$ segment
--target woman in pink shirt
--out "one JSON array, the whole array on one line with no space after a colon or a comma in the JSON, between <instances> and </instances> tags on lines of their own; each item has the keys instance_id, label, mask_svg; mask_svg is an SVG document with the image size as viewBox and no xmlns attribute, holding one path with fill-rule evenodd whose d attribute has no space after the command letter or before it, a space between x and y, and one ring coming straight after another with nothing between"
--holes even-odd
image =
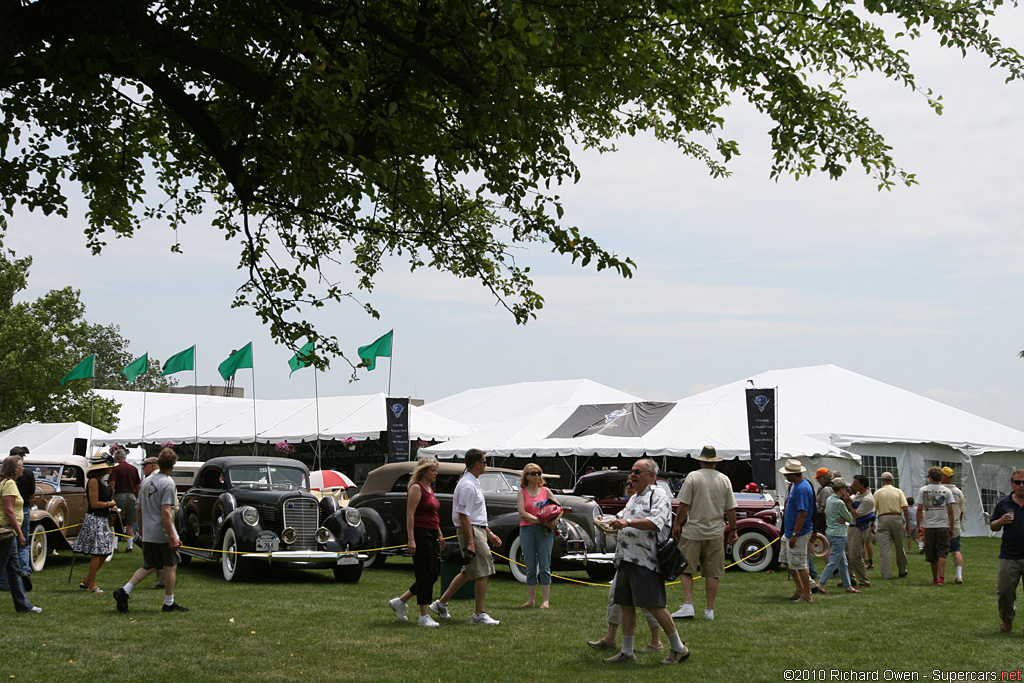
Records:
<instances>
[{"instance_id":1,"label":"woman in pink shirt","mask_svg":"<svg viewBox=\"0 0 1024 683\"><path fill-rule=\"evenodd\" d=\"M544 485L542 469L535 462L524 466L520 483L521 489L518 498L518 511L521 518L520 527L520 539L527 571L528 599L521 607L531 607L535 605L535 595L538 578L542 588L542 609L549 609L549 597L551 580L550 563L554 534L557 518L546 525L540 523L537 514L539 507L548 500L558 502Z\"/></svg>"}]
</instances>

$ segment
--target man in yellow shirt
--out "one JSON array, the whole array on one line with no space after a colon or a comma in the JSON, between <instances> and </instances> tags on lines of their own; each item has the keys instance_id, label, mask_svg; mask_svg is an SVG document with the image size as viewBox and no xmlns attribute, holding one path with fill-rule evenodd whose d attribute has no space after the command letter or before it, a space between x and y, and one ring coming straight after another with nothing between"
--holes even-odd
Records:
<instances>
[{"instance_id":1,"label":"man in yellow shirt","mask_svg":"<svg viewBox=\"0 0 1024 683\"><path fill-rule=\"evenodd\" d=\"M891 562L893 547L895 546L899 579L905 577L908 572L907 556L904 547L904 538L910 531L908 502L903 491L894 486L894 476L888 472L883 472L881 476L882 486L874 492L876 511L876 529L880 558L880 571L883 579L893 579Z\"/></svg>"}]
</instances>

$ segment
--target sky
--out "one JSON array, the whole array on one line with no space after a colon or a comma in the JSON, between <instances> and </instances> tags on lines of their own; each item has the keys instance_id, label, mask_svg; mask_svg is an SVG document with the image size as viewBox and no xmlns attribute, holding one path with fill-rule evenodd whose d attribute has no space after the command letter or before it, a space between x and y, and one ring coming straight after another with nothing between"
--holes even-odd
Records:
<instances>
[{"instance_id":1,"label":"sky","mask_svg":"<svg viewBox=\"0 0 1024 683\"><path fill-rule=\"evenodd\" d=\"M768 370L830 363L1023 430L1024 328L1018 305L1024 286L1024 232L1021 228L1024 83L1008 83L982 59L943 49L924 39L908 45L919 83L943 95L944 113L935 116L922 95L880 78L864 78L850 86L851 100L885 136L899 165L917 175L918 185L882 192L855 167L837 182L823 177L770 179L769 122L739 102L727 111L725 135L741 143L730 179L711 179L701 164L647 137L619 140L617 154L578 153L581 182L561 189L567 224L575 224L606 248L638 263L632 280L580 268L540 247L522 251L546 303L537 320L519 327L481 285L425 269L411 274L401 259L389 260L374 292L356 294L380 310L381 320L373 320L355 303L332 304L309 317L322 333L335 334L349 355L394 328L394 353L390 370L391 394L433 400L476 387L529 381L586 378L653 400L673 400ZM118 324L136 356L146 352L161 360L196 343L199 384L220 384L217 365L245 342L253 341L255 371L240 370L235 383L261 399L313 396L313 370L289 373L290 350L272 342L269 332L249 310L229 307L243 276L237 269L237 250L200 219L174 233L160 225L148 225L132 240L113 240L99 257L84 248L84 205L78 200L67 220L19 211L10 222L4 246L34 258L25 299L68 285L80 290L90 323ZM374 372L361 371L353 384L343 361L315 377L320 396L388 392L390 361L381 358ZM1007 44L1024 49L1024 9L1005 9L994 24ZM178 381L191 385L192 373L181 373ZM184 254L170 253L176 238Z\"/></svg>"}]
</instances>

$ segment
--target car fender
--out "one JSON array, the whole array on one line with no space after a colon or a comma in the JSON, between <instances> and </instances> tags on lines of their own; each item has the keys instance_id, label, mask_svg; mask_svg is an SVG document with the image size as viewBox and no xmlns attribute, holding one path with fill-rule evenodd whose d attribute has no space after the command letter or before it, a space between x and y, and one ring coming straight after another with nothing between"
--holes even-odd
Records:
<instances>
[{"instance_id":1,"label":"car fender","mask_svg":"<svg viewBox=\"0 0 1024 683\"><path fill-rule=\"evenodd\" d=\"M780 532L777 527L762 519L754 517L737 520L737 532L740 533L745 530L752 529L756 529L762 531L770 540L774 540L780 536Z\"/></svg>"},{"instance_id":2,"label":"car fender","mask_svg":"<svg viewBox=\"0 0 1024 683\"><path fill-rule=\"evenodd\" d=\"M385 547L392 545L382 516L374 509L370 507L359 507L358 509L361 514L364 538L361 547L366 547L367 544L372 545L379 541L380 545L374 547Z\"/></svg>"},{"instance_id":3,"label":"car fender","mask_svg":"<svg viewBox=\"0 0 1024 683\"><path fill-rule=\"evenodd\" d=\"M222 538L222 531L226 522L230 516L238 507L237 501L232 493L226 491L218 496L218 501L214 504L212 513L213 519L211 520L214 530L214 534L219 542Z\"/></svg>"},{"instance_id":4,"label":"car fender","mask_svg":"<svg viewBox=\"0 0 1024 683\"><path fill-rule=\"evenodd\" d=\"M223 542L224 531L229 527L233 529L238 543L239 551L250 552L255 549L257 535L262 531L262 526L259 522L255 525L250 525L241 518L241 508L236 508L225 517L217 532L217 541L215 547L219 548ZM223 494L221 498L225 495L230 496L230 494ZM230 497L234 502L234 496Z\"/></svg>"},{"instance_id":5,"label":"car fender","mask_svg":"<svg viewBox=\"0 0 1024 683\"><path fill-rule=\"evenodd\" d=\"M325 545L328 550L336 552L349 549L359 549L363 547L367 536L365 529L364 522L354 526L348 523L345 508L340 508L335 513L324 519L323 526L329 530L334 538ZM359 509L360 516L365 514L365 510Z\"/></svg>"}]
</instances>

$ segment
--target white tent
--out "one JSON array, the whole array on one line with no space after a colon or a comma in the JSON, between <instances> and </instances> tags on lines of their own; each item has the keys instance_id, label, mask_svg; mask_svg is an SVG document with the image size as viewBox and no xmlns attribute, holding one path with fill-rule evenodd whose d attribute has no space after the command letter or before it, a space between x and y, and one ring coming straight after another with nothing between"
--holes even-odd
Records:
<instances>
[{"instance_id":1,"label":"white tent","mask_svg":"<svg viewBox=\"0 0 1024 683\"><path fill-rule=\"evenodd\" d=\"M613 436L599 433L571 438L549 438L581 406L573 405L552 406L461 438L420 450L420 456L430 455L443 459L461 457L470 447L485 450L491 457L569 457L575 460L585 456L672 457L696 456L705 445L713 445L722 458L749 460L749 442L745 415L721 402L703 403L677 403L648 431L640 436ZM778 458L799 458L809 467L849 468L854 456L822 442L783 428L778 434ZM784 480L778 475L780 485L784 487Z\"/></svg>"},{"instance_id":2,"label":"white tent","mask_svg":"<svg viewBox=\"0 0 1024 683\"><path fill-rule=\"evenodd\" d=\"M27 446L32 454L61 455L70 455L74 453L74 440L79 437L87 442L91 438L102 438L110 436L107 432L93 428L81 422L70 423L25 423L0 432L0 459L8 454L13 446Z\"/></svg>"},{"instance_id":3,"label":"white tent","mask_svg":"<svg viewBox=\"0 0 1024 683\"><path fill-rule=\"evenodd\" d=\"M201 407L210 404L246 404L251 410L252 400L220 396L119 390L96 390L96 394L103 398L116 400L120 406L118 414L118 432L122 433L129 427L139 427L132 440L137 441L143 439L143 428L148 435L152 424L160 419L194 409L196 405Z\"/></svg>"},{"instance_id":4,"label":"white tent","mask_svg":"<svg viewBox=\"0 0 1024 683\"><path fill-rule=\"evenodd\" d=\"M426 404L422 407L433 413L461 423L474 430L484 429L513 419L529 415L554 405L596 404L639 401L643 399L619 390L585 379L528 382L467 390Z\"/></svg>"},{"instance_id":5,"label":"white tent","mask_svg":"<svg viewBox=\"0 0 1024 683\"><path fill-rule=\"evenodd\" d=\"M1024 433L893 386L831 365L825 365L765 372L749 379L759 388L777 387L777 416L779 425L862 456L861 467L851 473L864 473L875 483L882 471L893 471L906 495L913 497L924 482L928 466L952 466L959 474L957 483L966 495L964 535L988 535L987 513L1008 488L1011 469L1024 465ZM683 403L725 402L739 411L745 410L745 388L751 386L747 378L683 399Z\"/></svg>"},{"instance_id":6,"label":"white tent","mask_svg":"<svg viewBox=\"0 0 1024 683\"><path fill-rule=\"evenodd\" d=\"M121 442L158 444L169 441L175 443L192 443L197 437L201 444L240 444L253 442L266 443L288 442L295 443L352 438L359 440L378 437L386 428L386 394L380 393L371 395L320 398L318 403L311 399L255 400L234 400L230 402L211 402L199 406L198 413L190 406L185 410L147 422L144 439L140 425L129 425L102 439L96 439L97 443ZM453 421L434 415L415 406L410 406L410 439L443 440L469 433L466 427Z\"/></svg>"}]
</instances>

